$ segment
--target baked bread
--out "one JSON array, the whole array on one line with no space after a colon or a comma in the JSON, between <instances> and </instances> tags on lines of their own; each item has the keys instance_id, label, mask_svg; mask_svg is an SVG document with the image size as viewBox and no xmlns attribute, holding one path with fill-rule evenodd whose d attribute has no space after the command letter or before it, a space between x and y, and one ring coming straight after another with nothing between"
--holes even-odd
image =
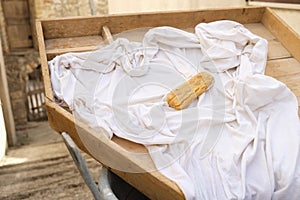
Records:
<instances>
[{"instance_id":1,"label":"baked bread","mask_svg":"<svg viewBox=\"0 0 300 200\"><path fill-rule=\"evenodd\" d=\"M214 80L213 76L206 72L200 72L192 77L186 82L182 84L175 89L168 93L167 97L167 101L170 107L171 107L177 110L180 110L185 108L194 100L208 89L209 89L214 82Z\"/></svg>"}]
</instances>

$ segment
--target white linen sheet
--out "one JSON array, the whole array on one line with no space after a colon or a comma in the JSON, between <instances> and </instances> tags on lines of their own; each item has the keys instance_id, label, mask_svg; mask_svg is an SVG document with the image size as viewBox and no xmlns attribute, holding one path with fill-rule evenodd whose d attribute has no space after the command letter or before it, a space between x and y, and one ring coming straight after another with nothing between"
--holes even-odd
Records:
<instances>
[{"instance_id":1,"label":"white linen sheet","mask_svg":"<svg viewBox=\"0 0 300 200\"><path fill-rule=\"evenodd\" d=\"M82 120L95 129L104 130L108 138L115 135L146 146L158 170L178 184L188 199L300 199L300 126L298 114L298 103L293 93L282 83L264 74L267 55L267 41L253 34L237 22L224 20L208 23L200 23L195 28L195 33L190 33L170 27L159 27L150 29L145 35L142 42L131 42L123 38L116 39L113 43L94 52L80 53L70 53L58 56L49 62L54 93L57 98L66 102L73 112L76 119ZM207 71L215 77L215 84L188 107L179 112L169 107L165 100L167 93L192 76L201 71Z\"/></svg>"}]
</instances>

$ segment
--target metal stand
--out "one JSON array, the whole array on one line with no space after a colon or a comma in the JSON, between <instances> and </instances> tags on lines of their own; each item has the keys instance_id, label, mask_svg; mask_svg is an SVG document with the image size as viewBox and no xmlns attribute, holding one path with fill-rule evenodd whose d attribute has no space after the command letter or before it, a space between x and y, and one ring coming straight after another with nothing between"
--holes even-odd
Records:
<instances>
[{"instance_id":1,"label":"metal stand","mask_svg":"<svg viewBox=\"0 0 300 200\"><path fill-rule=\"evenodd\" d=\"M63 132L62 135L64 141L72 157L74 162L78 169L85 182L89 188L93 195L96 200L117 200L117 198L112 191L112 190L109 183L107 175L108 171L104 166L100 171L98 186L95 183L85 162L81 154L79 149L70 136L65 132Z\"/></svg>"}]
</instances>

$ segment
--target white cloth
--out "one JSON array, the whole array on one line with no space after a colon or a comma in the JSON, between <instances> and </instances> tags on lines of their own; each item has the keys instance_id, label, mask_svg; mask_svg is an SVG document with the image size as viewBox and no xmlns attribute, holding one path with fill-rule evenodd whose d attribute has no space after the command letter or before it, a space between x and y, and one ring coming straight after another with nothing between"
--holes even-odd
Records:
<instances>
[{"instance_id":1,"label":"white cloth","mask_svg":"<svg viewBox=\"0 0 300 200\"><path fill-rule=\"evenodd\" d=\"M300 125L297 112L298 104L294 95L283 83L264 75L267 52L267 41L253 34L238 23L224 20L210 23L200 23L195 28L195 34L169 27L158 27L149 30L141 43L134 43L124 39L118 39L111 44L95 52L81 53L71 53L59 56L49 62L53 89L57 98L65 101L73 111L75 118L85 121L92 127L104 131L110 139L113 134L146 146L158 170L178 184L188 199L300 199ZM168 92L199 71L208 71L215 77L215 85L183 111L177 111L168 107L165 98Z\"/></svg>"}]
</instances>

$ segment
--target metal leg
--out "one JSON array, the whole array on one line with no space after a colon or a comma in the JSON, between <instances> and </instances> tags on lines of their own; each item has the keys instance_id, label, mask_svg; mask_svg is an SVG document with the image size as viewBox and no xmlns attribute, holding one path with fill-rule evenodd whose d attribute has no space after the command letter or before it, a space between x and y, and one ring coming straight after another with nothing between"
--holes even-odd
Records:
<instances>
[{"instance_id":1,"label":"metal leg","mask_svg":"<svg viewBox=\"0 0 300 200\"><path fill-rule=\"evenodd\" d=\"M110 183L108 179L108 169L104 167L100 170L98 185L98 186L100 193L101 197L106 200L118 200L118 199L113 192L111 188Z\"/></svg>"},{"instance_id":2,"label":"metal leg","mask_svg":"<svg viewBox=\"0 0 300 200\"><path fill-rule=\"evenodd\" d=\"M85 182L91 191L93 195L96 200L102 200L100 193L94 181L80 152L77 146L72 139L67 133L63 132L62 135L64 141L79 171Z\"/></svg>"}]
</instances>

